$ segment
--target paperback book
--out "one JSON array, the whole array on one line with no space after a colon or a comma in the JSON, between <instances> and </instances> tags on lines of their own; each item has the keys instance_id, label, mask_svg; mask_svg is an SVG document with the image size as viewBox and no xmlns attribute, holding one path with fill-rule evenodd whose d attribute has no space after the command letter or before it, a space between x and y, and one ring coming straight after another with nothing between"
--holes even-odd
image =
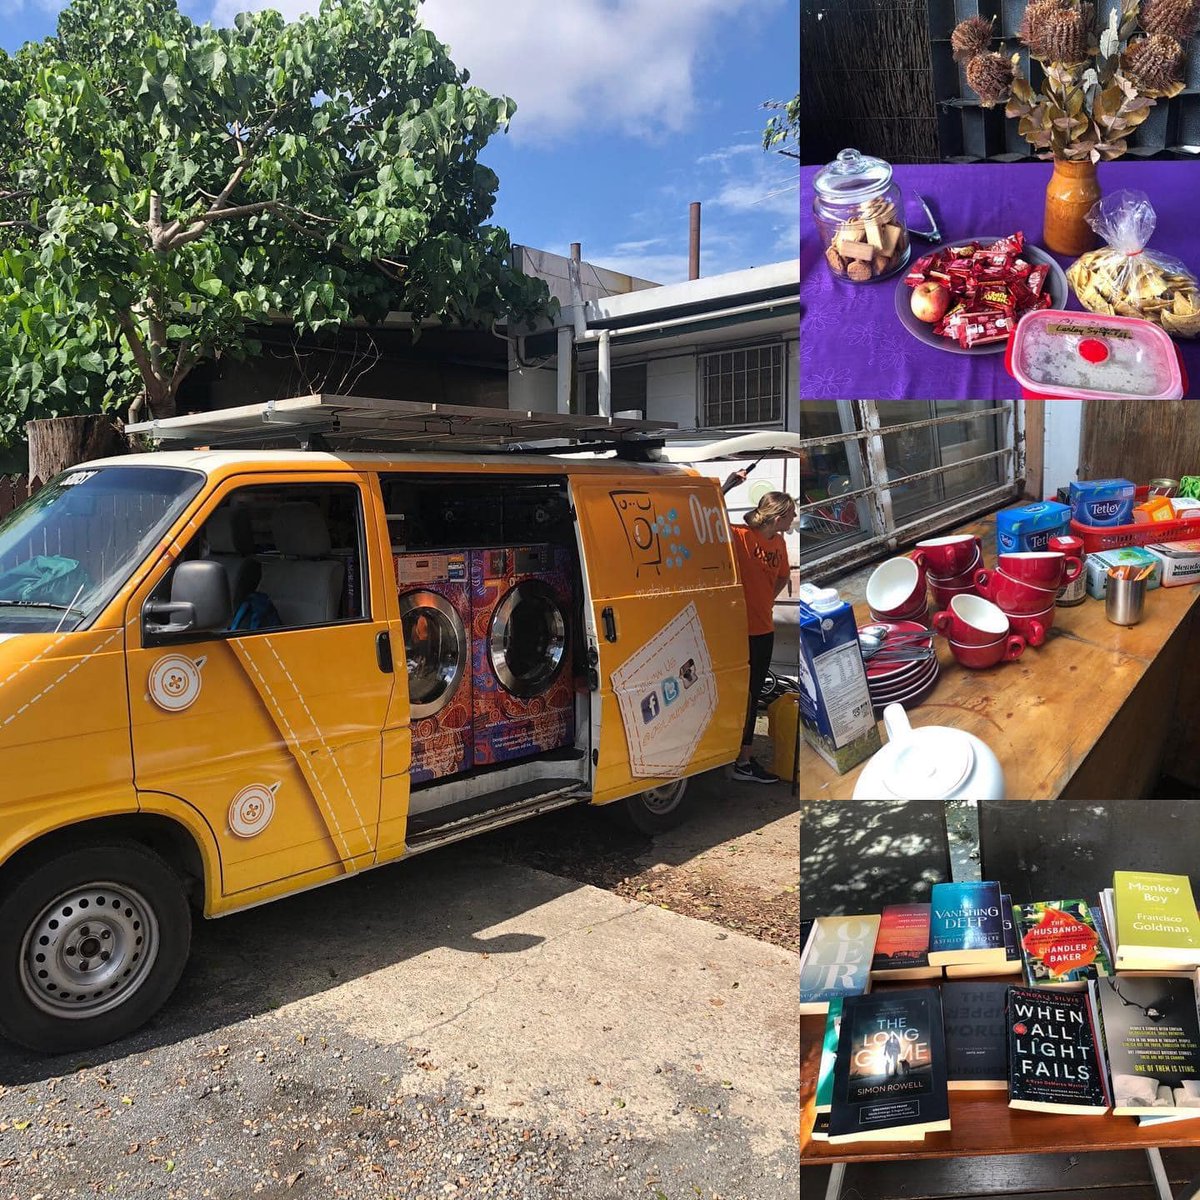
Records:
<instances>
[{"instance_id":1,"label":"paperback book","mask_svg":"<svg viewBox=\"0 0 1200 1200\"><path fill-rule=\"evenodd\" d=\"M1090 984L1101 1014L1115 1114L1119 1115L1148 1116L1200 1116L1200 1023L1197 1018L1195 979L1187 976L1123 975L1094 981Z\"/></svg>"},{"instance_id":2,"label":"paperback book","mask_svg":"<svg viewBox=\"0 0 1200 1200\"><path fill-rule=\"evenodd\" d=\"M1006 1004L1008 985L1004 983L956 981L944 983L941 989L947 1063L948 1086L950 1090L1004 1089L1008 1086L1006 1025Z\"/></svg>"},{"instance_id":3,"label":"paperback book","mask_svg":"<svg viewBox=\"0 0 1200 1200\"><path fill-rule=\"evenodd\" d=\"M1022 963L1020 949L1016 934L1011 897L1006 894L1001 894L1001 915L1004 939L1005 959L1003 964L961 964L945 966L944 973L947 978L967 978L990 975L1022 974Z\"/></svg>"},{"instance_id":4,"label":"paperback book","mask_svg":"<svg viewBox=\"0 0 1200 1200\"><path fill-rule=\"evenodd\" d=\"M800 1014L826 1013L830 999L837 997L861 995L869 990L871 964L881 916L874 914L862 916L828 916L817 918L800 961Z\"/></svg>"},{"instance_id":5,"label":"paperback book","mask_svg":"<svg viewBox=\"0 0 1200 1200\"><path fill-rule=\"evenodd\" d=\"M871 969L872 979L930 979L941 977L941 968L930 965L928 960L931 906L926 903L887 905L883 910Z\"/></svg>"},{"instance_id":6,"label":"paperback book","mask_svg":"<svg viewBox=\"0 0 1200 1200\"><path fill-rule=\"evenodd\" d=\"M1005 946L1000 886L994 882L935 883L931 893L931 923L929 961L931 965L948 966L969 965L1003 972L1007 961Z\"/></svg>"},{"instance_id":7,"label":"paperback book","mask_svg":"<svg viewBox=\"0 0 1200 1200\"><path fill-rule=\"evenodd\" d=\"M825 1029L815 1094L814 1110L816 1118L811 1136L816 1140L827 1140L829 1123L828 1117L832 1107L833 1075L836 1062L843 1001L840 996L830 1000L826 1015Z\"/></svg>"},{"instance_id":8,"label":"paperback book","mask_svg":"<svg viewBox=\"0 0 1200 1200\"><path fill-rule=\"evenodd\" d=\"M1106 1076L1100 1056L1101 1041L1089 993L1010 986L1008 994L1009 1108L1077 1115L1103 1115L1111 1107Z\"/></svg>"},{"instance_id":9,"label":"paperback book","mask_svg":"<svg viewBox=\"0 0 1200 1200\"><path fill-rule=\"evenodd\" d=\"M895 1129L925 1132L950 1129L944 1038L940 997L936 988L894 989L868 996L848 997L843 1001L842 1023L835 1066L829 1141L833 1144L885 1138Z\"/></svg>"},{"instance_id":10,"label":"paperback book","mask_svg":"<svg viewBox=\"0 0 1200 1200\"><path fill-rule=\"evenodd\" d=\"M1082 898L1033 902L1015 906L1014 913L1024 965L1025 979L1031 987L1086 991L1088 980L1111 975L1112 970L1093 915L1087 903Z\"/></svg>"},{"instance_id":11,"label":"paperback book","mask_svg":"<svg viewBox=\"0 0 1200 1200\"><path fill-rule=\"evenodd\" d=\"M1188 876L1135 871L1115 871L1113 877L1112 902L1116 948L1115 970L1170 970L1193 969L1200 966L1200 922Z\"/></svg>"}]
</instances>

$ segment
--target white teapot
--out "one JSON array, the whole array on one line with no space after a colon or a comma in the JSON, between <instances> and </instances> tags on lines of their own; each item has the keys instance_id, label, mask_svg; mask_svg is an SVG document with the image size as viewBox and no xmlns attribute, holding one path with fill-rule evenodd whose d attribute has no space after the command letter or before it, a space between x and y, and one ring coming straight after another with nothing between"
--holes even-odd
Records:
<instances>
[{"instance_id":1,"label":"white teapot","mask_svg":"<svg viewBox=\"0 0 1200 1200\"><path fill-rule=\"evenodd\" d=\"M853 794L853 799L957 799L976 800L1004 798L1004 778L1002 766L993 751L979 738L963 730L940 726L912 727L904 707L894 702L884 708L883 719L889 741L868 761L860 775Z\"/></svg>"}]
</instances>

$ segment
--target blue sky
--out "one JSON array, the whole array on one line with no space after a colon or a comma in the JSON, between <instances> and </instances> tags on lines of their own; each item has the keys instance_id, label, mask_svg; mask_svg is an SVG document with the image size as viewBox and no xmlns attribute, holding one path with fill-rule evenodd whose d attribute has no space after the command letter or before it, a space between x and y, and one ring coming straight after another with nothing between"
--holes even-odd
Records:
<instances>
[{"instance_id":1,"label":"blue sky","mask_svg":"<svg viewBox=\"0 0 1200 1200\"><path fill-rule=\"evenodd\" d=\"M761 149L762 100L788 98L798 90L798 5L795 0L425 0L422 19L450 48L456 64L469 69L474 83L517 100L518 111L508 134L492 143L483 156L501 180L496 218L518 242L565 255L577 240L586 260L664 284L687 277L688 204L702 202L702 274L708 275L793 258L798 254L798 163ZM8 50L53 32L59 0L0 0L1 43ZM277 0L272 4L232 0L182 0L192 18L225 24L247 7L275 7L291 17L317 0Z\"/></svg>"}]
</instances>

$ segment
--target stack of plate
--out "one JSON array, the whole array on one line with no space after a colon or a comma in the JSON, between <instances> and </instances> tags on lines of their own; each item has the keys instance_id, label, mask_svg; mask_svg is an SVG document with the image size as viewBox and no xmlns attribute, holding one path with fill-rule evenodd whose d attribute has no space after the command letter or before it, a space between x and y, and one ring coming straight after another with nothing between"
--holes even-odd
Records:
<instances>
[{"instance_id":1,"label":"stack of plate","mask_svg":"<svg viewBox=\"0 0 1200 1200\"><path fill-rule=\"evenodd\" d=\"M891 703L899 703L908 708L920 703L934 687L939 671L939 664L936 654L927 659L916 661L888 661L877 656L866 661L866 671L869 691L874 709L879 710ZM916 621L874 621L874 625L888 627L889 634L924 635L918 638L906 636L893 645L920 650L932 646L933 632ZM885 639L884 648L890 643Z\"/></svg>"}]
</instances>

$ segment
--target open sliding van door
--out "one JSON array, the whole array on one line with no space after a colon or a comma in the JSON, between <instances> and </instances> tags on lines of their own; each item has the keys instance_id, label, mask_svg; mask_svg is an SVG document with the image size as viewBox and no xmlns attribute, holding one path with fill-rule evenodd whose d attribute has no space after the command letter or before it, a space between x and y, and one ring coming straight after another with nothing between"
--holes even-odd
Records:
<instances>
[{"instance_id":1,"label":"open sliding van door","mask_svg":"<svg viewBox=\"0 0 1200 1200\"><path fill-rule=\"evenodd\" d=\"M589 662L593 664L592 744L596 751L592 801L602 803L734 761L746 713L748 681L747 630L743 594L736 575L727 516L717 482L688 474L631 468L626 474L574 475L569 488L577 516L586 600L584 607Z\"/></svg>"}]
</instances>

